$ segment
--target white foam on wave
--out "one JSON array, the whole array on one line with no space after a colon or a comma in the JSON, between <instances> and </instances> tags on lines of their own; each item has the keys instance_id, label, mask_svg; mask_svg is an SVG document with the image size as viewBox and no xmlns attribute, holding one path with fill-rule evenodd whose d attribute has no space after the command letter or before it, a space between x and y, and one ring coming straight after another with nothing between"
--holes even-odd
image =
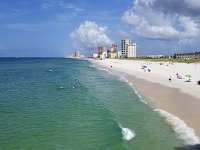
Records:
<instances>
[{"instance_id":1,"label":"white foam on wave","mask_svg":"<svg viewBox=\"0 0 200 150\"><path fill-rule=\"evenodd\" d=\"M133 87L133 84L130 82L128 82L131 87Z\"/></svg>"},{"instance_id":2,"label":"white foam on wave","mask_svg":"<svg viewBox=\"0 0 200 150\"><path fill-rule=\"evenodd\" d=\"M186 123L182 120L172 114L160 109L154 109L154 111L158 112L161 116L165 118L165 120L172 128L178 136L180 138L184 140L186 144L192 145L199 144L200 142L200 141L199 137L196 136L194 130L186 125Z\"/></svg>"},{"instance_id":3,"label":"white foam on wave","mask_svg":"<svg viewBox=\"0 0 200 150\"><path fill-rule=\"evenodd\" d=\"M139 94L140 101L147 105L148 103L144 100L143 100L141 96Z\"/></svg>"},{"instance_id":4,"label":"white foam on wave","mask_svg":"<svg viewBox=\"0 0 200 150\"><path fill-rule=\"evenodd\" d=\"M142 96L141 95L137 93L137 95L141 100L142 98Z\"/></svg>"},{"instance_id":5,"label":"white foam on wave","mask_svg":"<svg viewBox=\"0 0 200 150\"><path fill-rule=\"evenodd\" d=\"M123 136L123 139L128 141L134 138L135 136L135 132L128 128L125 128L120 125L118 126L121 128L122 132L121 132Z\"/></svg>"},{"instance_id":6,"label":"white foam on wave","mask_svg":"<svg viewBox=\"0 0 200 150\"><path fill-rule=\"evenodd\" d=\"M95 68L95 65L94 64L89 66L92 68Z\"/></svg>"},{"instance_id":7,"label":"white foam on wave","mask_svg":"<svg viewBox=\"0 0 200 150\"><path fill-rule=\"evenodd\" d=\"M141 95L135 90L133 84L132 83L127 80L129 79L125 79L127 78L123 75L122 74L121 79L127 83L132 87L135 92L135 94L139 97L140 101L147 105L147 102L144 100L143 99Z\"/></svg>"},{"instance_id":8,"label":"white foam on wave","mask_svg":"<svg viewBox=\"0 0 200 150\"><path fill-rule=\"evenodd\" d=\"M129 82L123 74L122 73L121 78L124 82L129 83Z\"/></svg>"},{"instance_id":9,"label":"white foam on wave","mask_svg":"<svg viewBox=\"0 0 200 150\"><path fill-rule=\"evenodd\" d=\"M136 90L135 93L138 97L139 97L140 101L147 105L148 105L148 104Z\"/></svg>"},{"instance_id":10,"label":"white foam on wave","mask_svg":"<svg viewBox=\"0 0 200 150\"><path fill-rule=\"evenodd\" d=\"M90 65L91 68L95 68L99 70L106 71L108 71L108 69L102 68L98 66L97 66L94 64Z\"/></svg>"},{"instance_id":11,"label":"white foam on wave","mask_svg":"<svg viewBox=\"0 0 200 150\"><path fill-rule=\"evenodd\" d=\"M107 69L103 68L97 67L98 70L105 71L109 71Z\"/></svg>"}]
</instances>

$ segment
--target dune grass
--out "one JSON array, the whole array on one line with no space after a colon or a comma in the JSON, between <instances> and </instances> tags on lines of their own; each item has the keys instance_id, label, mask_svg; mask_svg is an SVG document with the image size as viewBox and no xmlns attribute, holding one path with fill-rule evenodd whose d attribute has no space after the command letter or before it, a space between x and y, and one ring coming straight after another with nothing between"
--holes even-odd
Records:
<instances>
[{"instance_id":1,"label":"dune grass","mask_svg":"<svg viewBox=\"0 0 200 150\"><path fill-rule=\"evenodd\" d=\"M145 61L160 62L171 62L186 63L200 63L200 59L182 59L168 58L124 58L122 59L133 60L138 60Z\"/></svg>"}]
</instances>

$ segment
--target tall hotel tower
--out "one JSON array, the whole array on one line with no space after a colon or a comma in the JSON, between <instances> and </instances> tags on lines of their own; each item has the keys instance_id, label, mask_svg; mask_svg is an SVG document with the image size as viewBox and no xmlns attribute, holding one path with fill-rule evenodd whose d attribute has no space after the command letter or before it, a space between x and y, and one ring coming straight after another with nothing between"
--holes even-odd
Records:
<instances>
[{"instance_id":1,"label":"tall hotel tower","mask_svg":"<svg viewBox=\"0 0 200 150\"><path fill-rule=\"evenodd\" d=\"M132 57L136 57L136 43L132 43L131 38L127 38L129 39L122 39L121 42L121 51L122 57L126 57L131 58Z\"/></svg>"}]
</instances>

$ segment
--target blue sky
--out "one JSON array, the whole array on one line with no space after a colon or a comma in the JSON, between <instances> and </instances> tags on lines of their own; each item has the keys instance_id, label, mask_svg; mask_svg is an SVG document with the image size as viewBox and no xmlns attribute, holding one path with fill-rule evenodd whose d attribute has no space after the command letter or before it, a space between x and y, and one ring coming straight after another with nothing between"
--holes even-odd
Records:
<instances>
[{"instance_id":1,"label":"blue sky","mask_svg":"<svg viewBox=\"0 0 200 150\"><path fill-rule=\"evenodd\" d=\"M113 42L118 43L118 48L120 51L120 39L127 37L131 37L137 44L137 55L162 54L168 55L177 52L200 51L200 44L199 40L200 34L199 28L200 24L200 3L196 0L75 0L15 0L0 0L0 56L29 57L40 57L67 56L73 51L80 50L82 53L89 54L96 51L98 45L102 44L108 46Z\"/></svg>"}]
</instances>

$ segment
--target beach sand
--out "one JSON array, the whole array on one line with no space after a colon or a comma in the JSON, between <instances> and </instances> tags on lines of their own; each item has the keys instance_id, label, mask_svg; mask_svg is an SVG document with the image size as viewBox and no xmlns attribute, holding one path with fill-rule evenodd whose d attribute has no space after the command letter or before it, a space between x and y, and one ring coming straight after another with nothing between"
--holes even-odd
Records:
<instances>
[{"instance_id":1,"label":"beach sand","mask_svg":"<svg viewBox=\"0 0 200 150\"><path fill-rule=\"evenodd\" d=\"M161 109L171 113L185 121L188 126L194 129L197 136L200 137L200 126L199 128L200 122L200 116L199 118L200 110L200 100L197 98L191 95L182 92L178 89L174 88L170 88L166 86L159 84L150 82L146 80L137 78L133 76L128 75L127 78L129 82L133 83L134 87L134 89L142 95L153 107Z\"/></svg>"},{"instance_id":2,"label":"beach sand","mask_svg":"<svg viewBox=\"0 0 200 150\"><path fill-rule=\"evenodd\" d=\"M117 71L124 73L129 82L133 84L133 87L152 107L163 110L172 114L184 121L188 127L192 128L197 136L200 137L200 116L199 118L200 110L200 85L195 84L197 79L200 74L200 64L181 64L177 63L173 64L169 63L164 63L164 65L156 62L144 62L140 61L122 60L108 59L106 60L96 60L92 62L98 65ZM189 79L176 79L176 74L177 72L183 75L189 72L193 75L191 82L184 82ZM151 72L141 69L141 66L145 64L150 68L151 68ZM172 78L172 82L168 80L169 76L173 77Z\"/></svg>"}]
</instances>

